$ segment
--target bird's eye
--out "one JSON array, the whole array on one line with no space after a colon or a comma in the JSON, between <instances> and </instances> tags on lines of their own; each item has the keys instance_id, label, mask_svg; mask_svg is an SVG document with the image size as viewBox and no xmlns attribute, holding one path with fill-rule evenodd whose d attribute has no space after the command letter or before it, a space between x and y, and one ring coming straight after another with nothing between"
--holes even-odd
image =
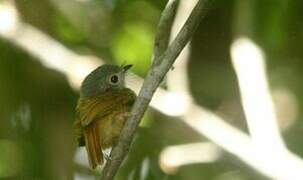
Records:
<instances>
[{"instance_id":1,"label":"bird's eye","mask_svg":"<svg viewBox=\"0 0 303 180\"><path fill-rule=\"evenodd\" d=\"M110 83L113 84L117 84L119 81L119 77L116 75L112 75L110 78Z\"/></svg>"}]
</instances>

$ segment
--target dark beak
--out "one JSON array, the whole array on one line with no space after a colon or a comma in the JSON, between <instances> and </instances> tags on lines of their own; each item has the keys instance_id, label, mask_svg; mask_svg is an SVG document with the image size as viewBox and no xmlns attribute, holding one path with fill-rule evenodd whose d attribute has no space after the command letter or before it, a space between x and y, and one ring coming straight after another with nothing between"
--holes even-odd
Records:
<instances>
[{"instance_id":1,"label":"dark beak","mask_svg":"<svg viewBox=\"0 0 303 180\"><path fill-rule=\"evenodd\" d=\"M131 64L127 65L126 65L121 68L123 68L123 72L125 72L129 70L133 65Z\"/></svg>"}]
</instances>

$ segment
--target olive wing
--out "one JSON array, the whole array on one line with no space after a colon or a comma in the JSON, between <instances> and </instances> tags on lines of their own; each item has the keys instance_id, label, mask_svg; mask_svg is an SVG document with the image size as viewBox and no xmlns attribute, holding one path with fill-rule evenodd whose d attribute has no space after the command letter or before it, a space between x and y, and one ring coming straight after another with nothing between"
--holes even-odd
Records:
<instances>
[{"instance_id":1,"label":"olive wing","mask_svg":"<svg viewBox=\"0 0 303 180\"><path fill-rule=\"evenodd\" d=\"M133 104L136 97L135 93L131 90L127 88L125 88L125 89L117 91L110 91L103 94L95 98L85 99L80 99L78 102L76 110L77 116L77 121L79 121L82 127L84 127L88 125L97 118L100 119L105 116L109 114L114 110L119 108L122 106L127 106L131 107L132 103Z\"/></svg>"}]
</instances>

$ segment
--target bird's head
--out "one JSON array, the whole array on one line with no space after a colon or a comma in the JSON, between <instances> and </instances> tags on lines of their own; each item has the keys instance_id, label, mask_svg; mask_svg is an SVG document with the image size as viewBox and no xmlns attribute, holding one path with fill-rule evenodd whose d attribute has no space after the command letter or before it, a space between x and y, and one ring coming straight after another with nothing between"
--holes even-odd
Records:
<instances>
[{"instance_id":1,"label":"bird's head","mask_svg":"<svg viewBox=\"0 0 303 180\"><path fill-rule=\"evenodd\" d=\"M111 90L116 90L121 89L125 87L125 77L126 73L132 66L133 65L129 65L119 66L106 64L97 68L93 71L86 77L82 83L81 88L81 97L92 97Z\"/></svg>"}]
</instances>

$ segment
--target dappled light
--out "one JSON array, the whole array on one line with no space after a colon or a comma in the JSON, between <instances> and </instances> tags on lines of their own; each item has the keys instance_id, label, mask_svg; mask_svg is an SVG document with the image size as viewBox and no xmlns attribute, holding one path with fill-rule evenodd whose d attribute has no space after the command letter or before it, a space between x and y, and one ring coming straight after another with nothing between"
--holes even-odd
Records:
<instances>
[{"instance_id":1,"label":"dappled light","mask_svg":"<svg viewBox=\"0 0 303 180\"><path fill-rule=\"evenodd\" d=\"M162 81L151 100L150 107L140 124L129 152L117 174L115 179L217 179L269 179L298 180L303 179L303 143L301 139L302 131L302 89L301 82L302 62L302 28L298 23L303 14L298 9L301 2L290 1L288 6L280 2L276 7L267 3L269 10L262 9L266 3L251 0L247 3L254 4L254 8L240 1L226 2L214 1L196 31ZM93 171L89 166L87 153L85 147L77 147L73 127L76 106L82 81L93 70L102 64L115 64L119 66L129 64L134 66L126 77L126 85L138 94L148 71L152 67L153 45L159 45L155 41L159 19L167 1L133 1L128 3L120 1L69 0L62 4L56 0L36 1L2 0L0 4L0 85L0 178L53 179L100 179L103 171L104 164ZM169 34L169 45L174 40L199 0L181 0L178 5ZM104 150L106 162L110 160L111 148ZM265 23L273 23L275 28L269 28ZM287 16L282 18L279 11L284 11Z\"/></svg>"}]
</instances>

